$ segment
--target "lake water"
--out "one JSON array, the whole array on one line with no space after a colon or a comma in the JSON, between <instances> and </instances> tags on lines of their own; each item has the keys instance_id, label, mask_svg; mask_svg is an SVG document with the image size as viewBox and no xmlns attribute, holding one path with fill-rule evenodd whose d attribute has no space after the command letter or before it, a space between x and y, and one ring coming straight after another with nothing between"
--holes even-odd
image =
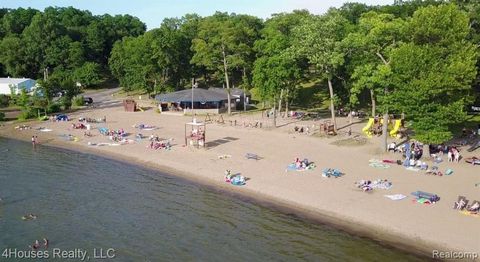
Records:
<instances>
[{"instance_id":1,"label":"lake water","mask_svg":"<svg viewBox=\"0 0 480 262\"><path fill-rule=\"evenodd\" d=\"M351 235L324 225L314 224L286 214L223 194L193 183L152 170L92 155L40 146L35 149L28 143L0 138L0 199L0 253L7 248L25 251L37 239L47 237L50 241L49 254L52 259L54 249L65 251L83 250L94 261L93 256L105 255L110 247L109 255L115 255L115 261L384 261L418 261L422 259L400 251L384 247L373 241ZM29 221L22 221L21 216L33 212L39 218ZM18 261L13 258L0 257L0 261Z\"/></svg>"}]
</instances>

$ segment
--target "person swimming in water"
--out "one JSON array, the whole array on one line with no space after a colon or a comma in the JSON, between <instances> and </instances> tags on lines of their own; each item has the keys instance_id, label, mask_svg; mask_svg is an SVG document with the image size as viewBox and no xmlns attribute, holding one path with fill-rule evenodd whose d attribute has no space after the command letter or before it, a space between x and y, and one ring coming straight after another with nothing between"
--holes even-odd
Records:
<instances>
[{"instance_id":1,"label":"person swimming in water","mask_svg":"<svg viewBox=\"0 0 480 262\"><path fill-rule=\"evenodd\" d=\"M37 218L37 216L35 214L31 213L26 215L25 215L21 218L24 220L32 220Z\"/></svg>"},{"instance_id":2,"label":"person swimming in water","mask_svg":"<svg viewBox=\"0 0 480 262\"><path fill-rule=\"evenodd\" d=\"M33 245L29 246L31 249L36 250L39 248L40 248L40 244L38 240L35 240L35 243Z\"/></svg>"},{"instance_id":3,"label":"person swimming in water","mask_svg":"<svg viewBox=\"0 0 480 262\"><path fill-rule=\"evenodd\" d=\"M47 238L43 238L43 244L45 248L48 248L49 240Z\"/></svg>"}]
</instances>

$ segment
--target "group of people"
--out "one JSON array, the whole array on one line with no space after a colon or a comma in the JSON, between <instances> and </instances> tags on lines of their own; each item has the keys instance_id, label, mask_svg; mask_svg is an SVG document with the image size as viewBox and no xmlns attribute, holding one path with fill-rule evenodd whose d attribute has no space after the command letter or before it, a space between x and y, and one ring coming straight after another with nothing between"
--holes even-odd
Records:
<instances>
[{"instance_id":1,"label":"group of people","mask_svg":"<svg viewBox=\"0 0 480 262\"><path fill-rule=\"evenodd\" d=\"M448 151L447 156L448 154L448 162L454 162L459 163L460 157L461 157L459 151L456 147L451 147Z\"/></svg>"},{"instance_id":2,"label":"group of people","mask_svg":"<svg viewBox=\"0 0 480 262\"><path fill-rule=\"evenodd\" d=\"M82 123L72 123L72 128L75 129L87 129L87 126Z\"/></svg>"},{"instance_id":3,"label":"group of people","mask_svg":"<svg viewBox=\"0 0 480 262\"><path fill-rule=\"evenodd\" d=\"M108 130L105 132L101 134L103 134L110 137L108 138L113 141L118 142L122 140L126 136L126 132L122 129L118 129L120 130Z\"/></svg>"},{"instance_id":4,"label":"group of people","mask_svg":"<svg viewBox=\"0 0 480 262\"><path fill-rule=\"evenodd\" d=\"M295 132L298 133L304 133L309 134L310 132L310 128L308 126L304 128L303 126L301 127L295 126L294 129Z\"/></svg>"},{"instance_id":5,"label":"group of people","mask_svg":"<svg viewBox=\"0 0 480 262\"><path fill-rule=\"evenodd\" d=\"M419 142L413 141L410 145L411 155L409 159L414 159L412 160L416 161L420 160L423 155L423 146L424 145ZM403 153L405 157L408 157L404 154L406 154L406 147L407 145L398 146L396 142L391 142L387 147L388 151L398 152Z\"/></svg>"},{"instance_id":6,"label":"group of people","mask_svg":"<svg viewBox=\"0 0 480 262\"><path fill-rule=\"evenodd\" d=\"M472 201L474 202L470 205L468 205L469 202L470 201L465 198L467 197L459 196L459 200L454 203L454 207L452 208L459 210L463 210L465 209L470 212L479 212L480 210L480 201Z\"/></svg>"},{"instance_id":7,"label":"group of people","mask_svg":"<svg viewBox=\"0 0 480 262\"><path fill-rule=\"evenodd\" d=\"M430 145L429 148L429 152L432 158L437 159L441 156L445 154L447 154L448 158L448 162L459 162L461 157L460 152L460 150L455 146L446 146L442 144L440 145Z\"/></svg>"},{"instance_id":8,"label":"group of people","mask_svg":"<svg viewBox=\"0 0 480 262\"><path fill-rule=\"evenodd\" d=\"M308 159L306 159L300 160L298 157L296 158L294 163L296 168L299 169L305 169L311 164Z\"/></svg>"},{"instance_id":9,"label":"group of people","mask_svg":"<svg viewBox=\"0 0 480 262\"><path fill-rule=\"evenodd\" d=\"M380 179L372 181L370 180L362 180L355 182L356 186L361 189L365 192L371 191L376 188L379 189L384 189L386 190L391 188L392 186L392 182L391 182L386 179Z\"/></svg>"},{"instance_id":10,"label":"group of people","mask_svg":"<svg viewBox=\"0 0 480 262\"><path fill-rule=\"evenodd\" d=\"M38 143L38 136L34 135L33 137L32 135L31 141L33 146L37 145Z\"/></svg>"},{"instance_id":11,"label":"group of people","mask_svg":"<svg viewBox=\"0 0 480 262\"><path fill-rule=\"evenodd\" d=\"M160 142L161 139L160 138L158 135L151 134L149 138L149 141L154 142ZM138 135L142 136L141 134Z\"/></svg>"},{"instance_id":12,"label":"group of people","mask_svg":"<svg viewBox=\"0 0 480 262\"><path fill-rule=\"evenodd\" d=\"M91 123L106 123L106 116L102 117L104 118L95 119L87 117L80 117L79 120L80 122Z\"/></svg>"}]
</instances>

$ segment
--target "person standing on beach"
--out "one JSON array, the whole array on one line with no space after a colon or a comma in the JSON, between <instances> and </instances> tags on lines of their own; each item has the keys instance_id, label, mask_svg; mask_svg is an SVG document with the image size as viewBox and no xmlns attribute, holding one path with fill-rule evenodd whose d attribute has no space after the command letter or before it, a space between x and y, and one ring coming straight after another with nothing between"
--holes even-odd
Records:
<instances>
[{"instance_id":1,"label":"person standing on beach","mask_svg":"<svg viewBox=\"0 0 480 262\"><path fill-rule=\"evenodd\" d=\"M32 136L31 140L32 142L32 144L35 148L36 141L35 136Z\"/></svg>"}]
</instances>

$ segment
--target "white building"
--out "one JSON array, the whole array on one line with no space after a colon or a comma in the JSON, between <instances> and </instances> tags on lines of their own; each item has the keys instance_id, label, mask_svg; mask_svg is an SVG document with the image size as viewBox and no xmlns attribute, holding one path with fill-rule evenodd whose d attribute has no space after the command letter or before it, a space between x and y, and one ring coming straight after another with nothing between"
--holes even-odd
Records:
<instances>
[{"instance_id":1,"label":"white building","mask_svg":"<svg viewBox=\"0 0 480 262\"><path fill-rule=\"evenodd\" d=\"M26 89L27 92L31 92L34 88L36 83L36 81L29 78L0 78L0 94L11 95L11 87L13 87L16 94L20 93L21 89Z\"/></svg>"}]
</instances>

